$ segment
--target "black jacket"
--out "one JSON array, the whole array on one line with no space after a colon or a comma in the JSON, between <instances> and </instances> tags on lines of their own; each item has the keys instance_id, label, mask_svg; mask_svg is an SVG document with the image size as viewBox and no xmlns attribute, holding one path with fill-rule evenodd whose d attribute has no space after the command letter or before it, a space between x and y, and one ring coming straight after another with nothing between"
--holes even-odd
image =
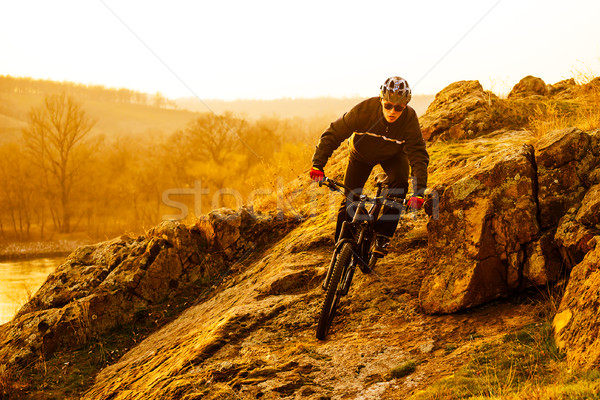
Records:
<instances>
[{"instance_id":1,"label":"black jacket","mask_svg":"<svg viewBox=\"0 0 600 400\"><path fill-rule=\"evenodd\" d=\"M313 166L318 168L323 169L332 153L346 139L351 137L349 142L350 152L363 161L374 165L384 160L395 157L404 152L407 154L411 168L411 175L417 179L416 192L420 193L427 187L427 168L429 161L429 156L422 135L417 115L413 108L407 106L398 119L393 123L388 123L384 117L379 97L373 97L359 103L343 116L332 123L322 135L317 145L313 158Z\"/></svg>"}]
</instances>

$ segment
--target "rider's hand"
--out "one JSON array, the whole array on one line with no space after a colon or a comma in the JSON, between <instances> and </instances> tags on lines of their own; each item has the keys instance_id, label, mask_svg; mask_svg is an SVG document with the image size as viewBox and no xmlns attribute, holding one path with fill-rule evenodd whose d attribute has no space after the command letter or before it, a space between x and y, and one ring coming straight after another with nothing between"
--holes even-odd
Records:
<instances>
[{"instance_id":1,"label":"rider's hand","mask_svg":"<svg viewBox=\"0 0 600 400\"><path fill-rule=\"evenodd\" d=\"M421 209L421 206L422 208L424 202L424 198L421 196L414 196L410 198L408 203L408 207L415 210Z\"/></svg>"},{"instance_id":2,"label":"rider's hand","mask_svg":"<svg viewBox=\"0 0 600 400\"><path fill-rule=\"evenodd\" d=\"M324 173L322 169L316 167L312 167L309 173L310 177L313 181L318 182L322 181L324 178Z\"/></svg>"}]
</instances>

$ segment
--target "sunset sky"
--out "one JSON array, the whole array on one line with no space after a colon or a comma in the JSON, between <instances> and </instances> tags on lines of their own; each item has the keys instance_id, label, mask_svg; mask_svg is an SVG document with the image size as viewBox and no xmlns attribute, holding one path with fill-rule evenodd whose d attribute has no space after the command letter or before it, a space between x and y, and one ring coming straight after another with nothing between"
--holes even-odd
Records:
<instances>
[{"instance_id":1,"label":"sunset sky","mask_svg":"<svg viewBox=\"0 0 600 400\"><path fill-rule=\"evenodd\" d=\"M398 75L407 78L415 93L434 94L453 81L476 78L488 89L498 92L506 91L526 75L536 75L550 84L582 73L600 75L600 2L590 0L558 1L505 0L457 1L372 1L168 1L65 0L43 1L3 1L0 7L0 75L21 76L128 88L151 93L160 92L170 98L196 96L202 99L220 99L336 96L373 96L387 76Z\"/></svg>"}]
</instances>

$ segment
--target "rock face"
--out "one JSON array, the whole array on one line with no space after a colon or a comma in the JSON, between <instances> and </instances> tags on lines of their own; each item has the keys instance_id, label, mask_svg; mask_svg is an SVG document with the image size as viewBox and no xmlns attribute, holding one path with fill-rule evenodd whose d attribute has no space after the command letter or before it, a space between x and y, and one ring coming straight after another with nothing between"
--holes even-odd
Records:
<instances>
[{"instance_id":1,"label":"rock face","mask_svg":"<svg viewBox=\"0 0 600 400\"><path fill-rule=\"evenodd\" d=\"M543 249L534 241L539 237L540 229L537 219L537 208L535 195L536 175L533 160L533 150L529 145L516 149L512 148L483 158L478 162L479 166L471 170L461 179L443 190L440 196L440 214L438 219L431 219L428 225L428 260L433 266L432 272L423 282L420 293L421 307L428 313L452 312L500 297L526 284L526 279L538 282L546 282L558 273L554 270L547 270L543 258ZM527 256L528 247L536 248L543 262L527 270L528 276L523 276L523 266Z\"/></svg>"},{"instance_id":2,"label":"rock face","mask_svg":"<svg viewBox=\"0 0 600 400\"><path fill-rule=\"evenodd\" d=\"M600 329L600 314L598 313L600 297L600 242L600 236L594 240L595 248L587 254L582 262L575 266L571 272L570 279L557 314L554 319L553 324L556 344L562 350L566 352L569 364L579 368L587 369L596 368L600 365L600 337L597 333Z\"/></svg>"},{"instance_id":3,"label":"rock face","mask_svg":"<svg viewBox=\"0 0 600 400\"><path fill-rule=\"evenodd\" d=\"M527 97L535 95L543 96L548 94L548 90L546 85L544 81L540 78L529 75L520 80L512 89L508 96L509 98L522 97Z\"/></svg>"},{"instance_id":4,"label":"rock face","mask_svg":"<svg viewBox=\"0 0 600 400\"><path fill-rule=\"evenodd\" d=\"M445 313L452 312L510 294L515 289L552 282L558 277L563 265L572 266L580 262L592 246L589 239L599 234L600 187L595 183L596 171L600 163L597 144L598 132L586 133L576 129L565 129L549 133L533 146L513 147L485 157L465 166L466 174L437 190L439 197L439 219L432 218L428 225L429 252L428 257L432 272L423 282L420 293L421 307L427 313Z\"/></svg>"},{"instance_id":5,"label":"rock face","mask_svg":"<svg viewBox=\"0 0 600 400\"><path fill-rule=\"evenodd\" d=\"M490 111L489 100L497 97L489 92L485 92L478 81L460 81L451 84L438 93L425 114L420 120L424 140L430 140L439 136L445 138L458 139L471 137L478 133L490 129L487 122Z\"/></svg>"},{"instance_id":6,"label":"rock face","mask_svg":"<svg viewBox=\"0 0 600 400\"><path fill-rule=\"evenodd\" d=\"M0 363L8 366L25 363L40 354L47 355L75 344L81 344L114 328L132 321L135 315L150 305L159 303L187 291L192 287L200 288L210 284L227 270L233 261L250 248L263 241L277 222L270 218L256 218L243 209L236 213L229 210L217 210L209 215L209 224L197 224L190 227L174 222L165 222L149 231L147 235L135 239L123 237L96 245L79 248L50 276L31 301L22 308L11 322L0 326Z\"/></svg>"},{"instance_id":7,"label":"rock face","mask_svg":"<svg viewBox=\"0 0 600 400\"><path fill-rule=\"evenodd\" d=\"M538 171L540 211L542 227L546 228L557 225L560 218L572 207L579 205L587 190L591 185L590 174L596 166L598 155L594 154L595 146L590 135L575 128L570 128L550 132L543 136L536 144L535 155Z\"/></svg>"}]
</instances>

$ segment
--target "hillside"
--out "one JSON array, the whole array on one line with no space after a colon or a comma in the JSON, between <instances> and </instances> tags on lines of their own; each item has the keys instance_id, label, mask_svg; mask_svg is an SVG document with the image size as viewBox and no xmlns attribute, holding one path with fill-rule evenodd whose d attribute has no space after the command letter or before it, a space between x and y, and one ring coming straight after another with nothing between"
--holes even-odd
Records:
<instances>
[{"instance_id":1,"label":"hillside","mask_svg":"<svg viewBox=\"0 0 600 400\"><path fill-rule=\"evenodd\" d=\"M82 106L96 123L92 133L106 135L111 138L126 134L139 135L151 133L159 133L166 134L185 127L197 114L189 111L160 108L149 105L130 103L119 103L88 95L81 98ZM28 123L28 116L32 107L39 107L44 101L45 92L35 93L14 93L0 92L0 138L4 141L13 140L21 135L21 131ZM60 93L60 88L69 93L69 86L59 87L55 93Z\"/></svg>"},{"instance_id":2,"label":"hillside","mask_svg":"<svg viewBox=\"0 0 600 400\"><path fill-rule=\"evenodd\" d=\"M210 99L184 98L173 100L164 99L164 103L156 104L155 95L134 92L125 100L118 94L127 89L114 89L48 81L0 76L0 139L6 140L16 137L27 124L29 111L42 103L45 95L64 91L72 94L81 101L84 108L97 123L93 132L110 136L126 134L167 134L183 128L199 113L211 112L222 114L228 111L246 118L257 119L263 117L294 118L327 118L334 120L364 98L348 98L344 99L330 98L306 99L246 100L227 101ZM434 96L415 95L411 103L420 116L424 112Z\"/></svg>"},{"instance_id":3,"label":"hillside","mask_svg":"<svg viewBox=\"0 0 600 400\"><path fill-rule=\"evenodd\" d=\"M549 91L531 94L517 86L510 98L493 100L474 81L455 83L439 93L420 123L430 139L430 194L424 211L403 216L388 254L369 275L357 273L326 341L315 340L316 319L323 296L320 286L331 254L334 211L340 198L311 183L305 175L285 187L285 192L265 198L255 209L217 210L190 224L165 222L138 237L123 236L74 251L11 322L0 326L0 389L7 398L40 399L245 399L249 398L318 399L404 399L517 398L560 399L593 398L600 390L600 343L596 333L600 326L597 314L600 223L600 128L566 127L538 132L525 129L523 118L501 110L528 110L562 100L586 110L595 87L571 87L582 95L559 99ZM336 152L326 170L335 180L344 173L345 147ZM551 114L541 122L553 123ZM595 124L591 114L586 123Z\"/></svg>"}]
</instances>

